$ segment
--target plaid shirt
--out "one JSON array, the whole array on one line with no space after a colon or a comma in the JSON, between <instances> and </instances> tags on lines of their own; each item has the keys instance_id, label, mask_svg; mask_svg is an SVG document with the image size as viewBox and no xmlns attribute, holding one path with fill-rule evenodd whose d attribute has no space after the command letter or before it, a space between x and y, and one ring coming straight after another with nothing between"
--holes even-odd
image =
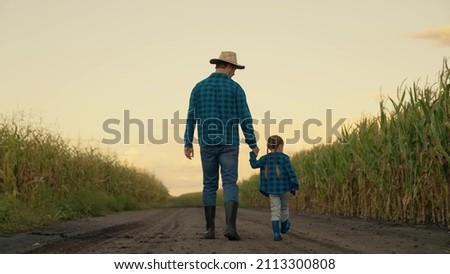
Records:
<instances>
[{"instance_id":1,"label":"plaid shirt","mask_svg":"<svg viewBox=\"0 0 450 274\"><path fill-rule=\"evenodd\" d=\"M254 152L250 152L250 164L252 168L260 168L260 192L267 197L270 194L282 194L294 190L299 190L299 185L297 176L287 155L281 152L273 152L263 156L258 161ZM279 169L279 177L277 176L276 165ZM267 178L265 170L267 166Z\"/></svg>"},{"instance_id":2,"label":"plaid shirt","mask_svg":"<svg viewBox=\"0 0 450 274\"><path fill-rule=\"evenodd\" d=\"M187 118L187 123L184 138L185 147L192 147L194 131L197 123L199 142L200 146L213 145L233 145L237 146L240 142L238 125L240 125L245 137L245 142L252 148L257 147L253 126L251 114L247 105L245 93L239 84L234 81L226 74L214 72L206 79L199 82L194 88L191 93Z\"/></svg>"}]
</instances>

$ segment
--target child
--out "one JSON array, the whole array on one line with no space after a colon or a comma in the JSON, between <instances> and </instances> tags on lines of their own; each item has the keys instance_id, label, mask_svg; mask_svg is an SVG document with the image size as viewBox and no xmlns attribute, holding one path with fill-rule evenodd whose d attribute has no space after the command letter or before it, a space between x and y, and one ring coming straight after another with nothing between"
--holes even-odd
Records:
<instances>
[{"instance_id":1,"label":"child","mask_svg":"<svg viewBox=\"0 0 450 274\"><path fill-rule=\"evenodd\" d=\"M264 195L270 197L271 219L274 240L277 241L282 240L280 233L284 234L288 231L290 226L289 217L289 193L296 194L299 189L299 186L296 174L292 167L289 157L283 153L284 141L280 136L275 135L268 137L267 146L267 154L258 159L257 161L255 152L250 152L250 164L252 168L260 168L260 192ZM281 221L281 231L280 228L280 219Z\"/></svg>"}]
</instances>

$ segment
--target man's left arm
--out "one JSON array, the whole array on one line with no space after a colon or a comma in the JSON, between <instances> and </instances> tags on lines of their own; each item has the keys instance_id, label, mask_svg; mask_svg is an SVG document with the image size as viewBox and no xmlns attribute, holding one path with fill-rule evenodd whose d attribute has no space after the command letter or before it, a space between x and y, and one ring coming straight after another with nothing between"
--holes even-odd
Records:
<instances>
[{"instance_id":1,"label":"man's left arm","mask_svg":"<svg viewBox=\"0 0 450 274\"><path fill-rule=\"evenodd\" d=\"M237 102L237 106L240 123L240 125L244 135L245 141L257 156L259 150L257 146L257 142L255 133L253 125L253 121L247 102L245 94L243 90L238 93Z\"/></svg>"}]
</instances>

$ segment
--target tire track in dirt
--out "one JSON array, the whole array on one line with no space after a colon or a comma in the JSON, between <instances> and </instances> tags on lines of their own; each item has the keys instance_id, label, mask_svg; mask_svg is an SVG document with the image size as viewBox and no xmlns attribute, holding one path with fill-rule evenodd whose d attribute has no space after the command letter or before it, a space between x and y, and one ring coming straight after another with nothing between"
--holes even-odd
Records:
<instances>
[{"instance_id":1,"label":"tire track in dirt","mask_svg":"<svg viewBox=\"0 0 450 274\"><path fill-rule=\"evenodd\" d=\"M284 253L318 253L314 251L320 250L320 253L360 253L356 250L352 249L341 246L328 239L324 238L320 239L316 237L309 236L309 235L302 232L297 228L295 228L295 221L294 221L288 233L283 235L283 243L287 243L282 250L280 250L279 243L271 241L254 239L258 241L265 246L265 249L270 250L270 249L282 251ZM260 219L252 218L247 218L245 219L253 224L257 224L261 226L263 230L267 230L267 234L266 238L271 240L270 230L263 228L270 225L269 221L265 222ZM291 216L291 221L297 218ZM273 247L276 245L276 248ZM294 238L295 240L291 239Z\"/></svg>"},{"instance_id":2,"label":"tire track in dirt","mask_svg":"<svg viewBox=\"0 0 450 274\"><path fill-rule=\"evenodd\" d=\"M132 239L132 235L139 232L146 224L148 222L148 218L159 218L167 212L160 212L154 211L150 216L144 215L141 220L136 220L133 218L125 218L122 223L105 227L98 230L95 230L69 237L65 237L64 239L51 243L35 249L28 253L96 253L91 249L100 246L109 246L111 242L122 242L122 239ZM118 249L124 249L126 246L122 244L116 244Z\"/></svg>"},{"instance_id":3,"label":"tire track in dirt","mask_svg":"<svg viewBox=\"0 0 450 274\"><path fill-rule=\"evenodd\" d=\"M290 231L283 235L283 241L273 241L270 220L270 213L268 209L239 209L238 214L237 227L242 241L230 241L222 235L225 229L224 208L218 207L216 213L216 239L210 240L201 239L205 228L203 208L192 207L190 208L169 208L117 213L87 220L65 222L54 228L15 235L8 237L0 237L0 253L66 253L143 254L149 253L158 254L274 254L279 253L291 254L378 253L450 253L450 234L448 229L425 226L418 226L353 218L292 212L290 217L292 224ZM39 245L29 245L39 238Z\"/></svg>"}]
</instances>

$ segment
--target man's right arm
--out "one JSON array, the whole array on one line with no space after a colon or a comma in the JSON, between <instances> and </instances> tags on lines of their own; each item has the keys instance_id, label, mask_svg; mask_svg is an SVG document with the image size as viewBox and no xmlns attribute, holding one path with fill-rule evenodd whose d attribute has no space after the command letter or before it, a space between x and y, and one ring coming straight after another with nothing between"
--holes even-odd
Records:
<instances>
[{"instance_id":1,"label":"man's right arm","mask_svg":"<svg viewBox=\"0 0 450 274\"><path fill-rule=\"evenodd\" d=\"M189 102L189 106L187 115L185 132L184 137L184 147L187 148L192 148L193 146L193 140L196 123L195 114L195 97L194 90L191 94Z\"/></svg>"}]
</instances>

